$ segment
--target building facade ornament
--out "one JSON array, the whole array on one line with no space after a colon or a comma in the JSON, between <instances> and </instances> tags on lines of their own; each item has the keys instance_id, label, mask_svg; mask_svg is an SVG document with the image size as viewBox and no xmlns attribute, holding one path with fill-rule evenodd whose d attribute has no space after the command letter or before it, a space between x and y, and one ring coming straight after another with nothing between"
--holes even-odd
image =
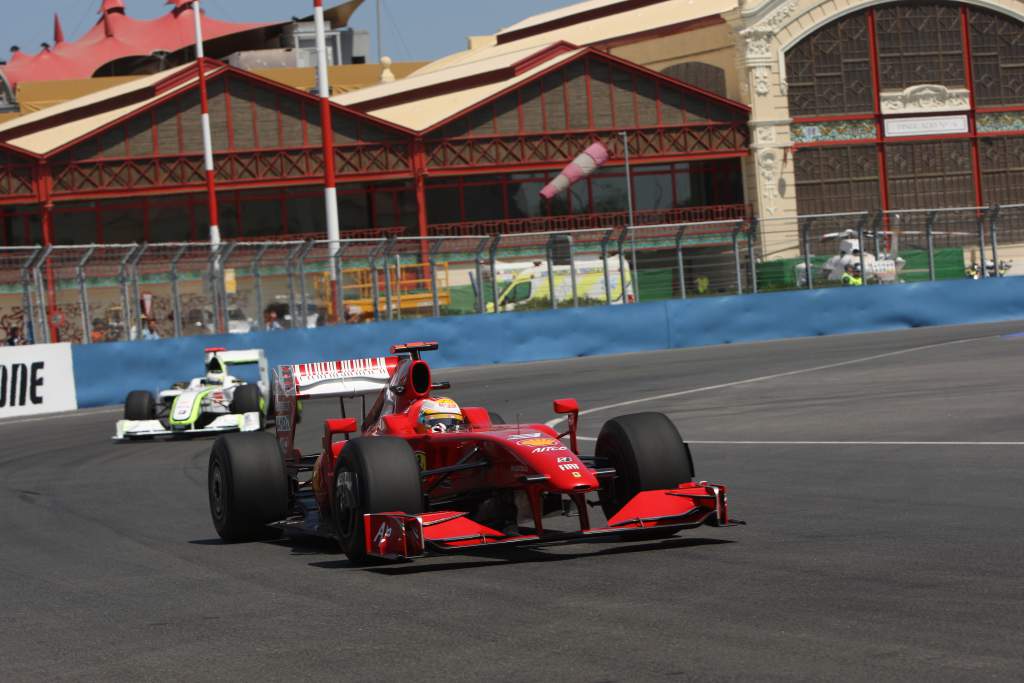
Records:
<instances>
[{"instance_id":1,"label":"building facade ornament","mask_svg":"<svg viewBox=\"0 0 1024 683\"><path fill-rule=\"evenodd\" d=\"M880 97L881 110L883 114L932 113L970 110L970 98L969 91L965 88L950 88L940 85L927 84L911 86L901 91L882 91Z\"/></svg>"},{"instance_id":2,"label":"building facade ornament","mask_svg":"<svg viewBox=\"0 0 1024 683\"><path fill-rule=\"evenodd\" d=\"M767 96L770 92L770 86L771 70L768 65L761 64L752 67L751 72L753 77L754 91L758 96Z\"/></svg>"},{"instance_id":3,"label":"building facade ornament","mask_svg":"<svg viewBox=\"0 0 1024 683\"><path fill-rule=\"evenodd\" d=\"M791 0L776 8L763 19L751 26L740 31L739 35L744 39L745 49L745 59L748 65L765 62L772 62L774 50L771 44L778 30L784 26L790 16L797 8L797 0Z\"/></svg>"},{"instance_id":4,"label":"building facade ornament","mask_svg":"<svg viewBox=\"0 0 1024 683\"><path fill-rule=\"evenodd\" d=\"M780 197L778 189L778 181L781 165L779 155L779 150L773 148L759 151L757 155L757 170L761 199L761 207L766 214L774 215L777 207L777 201Z\"/></svg>"}]
</instances>

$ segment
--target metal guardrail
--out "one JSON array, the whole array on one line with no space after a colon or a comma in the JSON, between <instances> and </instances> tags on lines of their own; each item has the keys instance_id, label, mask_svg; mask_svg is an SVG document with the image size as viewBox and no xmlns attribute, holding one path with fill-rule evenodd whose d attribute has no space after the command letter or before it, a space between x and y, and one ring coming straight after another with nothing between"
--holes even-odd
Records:
<instances>
[{"instance_id":1,"label":"metal guardrail","mask_svg":"<svg viewBox=\"0 0 1024 683\"><path fill-rule=\"evenodd\" d=\"M1009 244L1024 244L1024 204L1003 206L871 211L748 220L744 218L634 226L604 226L549 232L445 234L428 237L361 237L332 244L324 240L231 241L214 247L206 243L171 243L30 247L0 247L0 343L17 327L31 342L68 341L83 343L337 324L473 313L515 311L790 289L840 286L836 265L858 264L866 285L969 276L979 278L1008 274L1000 259ZM847 254L839 252L853 243L861 248Z\"/></svg>"}]
</instances>

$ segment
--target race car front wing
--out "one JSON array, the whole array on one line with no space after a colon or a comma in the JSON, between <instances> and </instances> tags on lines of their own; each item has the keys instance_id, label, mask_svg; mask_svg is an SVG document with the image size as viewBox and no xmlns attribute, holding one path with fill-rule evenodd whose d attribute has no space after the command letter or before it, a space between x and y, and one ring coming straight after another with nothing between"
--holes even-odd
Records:
<instances>
[{"instance_id":1,"label":"race car front wing","mask_svg":"<svg viewBox=\"0 0 1024 683\"><path fill-rule=\"evenodd\" d=\"M202 428L169 429L159 420L119 420L116 424L115 436L111 438L116 442L159 437L188 437L222 433L227 432L245 432L260 431L263 427L261 420L260 413L255 412L236 414L227 414L219 416L206 426Z\"/></svg>"},{"instance_id":2,"label":"race car front wing","mask_svg":"<svg viewBox=\"0 0 1024 683\"><path fill-rule=\"evenodd\" d=\"M638 494L609 520L607 527L589 528L582 516L580 531L546 531L540 534L510 535L470 520L465 512L443 511L414 515L397 512L364 514L367 555L392 560L417 558L433 553L441 554L502 546L536 545L569 542L581 539L604 536L626 537L648 534L656 528L669 532L698 527L704 524L715 526L730 526L741 523L729 521L726 488L722 485L690 482L671 489L645 491Z\"/></svg>"}]
</instances>

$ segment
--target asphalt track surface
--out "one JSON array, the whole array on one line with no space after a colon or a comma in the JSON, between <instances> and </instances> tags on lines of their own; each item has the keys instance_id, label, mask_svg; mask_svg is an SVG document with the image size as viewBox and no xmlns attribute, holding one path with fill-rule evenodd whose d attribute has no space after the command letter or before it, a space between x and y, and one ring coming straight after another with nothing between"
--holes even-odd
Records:
<instances>
[{"instance_id":1,"label":"asphalt track surface","mask_svg":"<svg viewBox=\"0 0 1024 683\"><path fill-rule=\"evenodd\" d=\"M678 395L588 414L581 433L594 436L607 416L654 409L668 413L693 445L698 478L728 483L733 514L749 525L725 530L706 527L660 542L594 544L433 559L376 568L356 568L327 545L289 542L224 545L215 537L207 511L206 472L210 441L113 445L111 410L0 425L0 680L315 680L538 680L579 681L733 679L1018 680L1024 659L1024 406L1024 337L1022 323L834 337L451 371L452 395L465 404L489 404L510 420L548 420L551 398L575 395L585 409L667 393ZM307 447L312 447L323 404L307 411Z\"/></svg>"}]
</instances>

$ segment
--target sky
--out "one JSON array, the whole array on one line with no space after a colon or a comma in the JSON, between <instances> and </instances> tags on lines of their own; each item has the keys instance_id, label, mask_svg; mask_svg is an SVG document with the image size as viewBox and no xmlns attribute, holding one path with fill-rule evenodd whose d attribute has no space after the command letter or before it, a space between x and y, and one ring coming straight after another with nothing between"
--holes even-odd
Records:
<instances>
[{"instance_id":1,"label":"sky","mask_svg":"<svg viewBox=\"0 0 1024 683\"><path fill-rule=\"evenodd\" d=\"M532 15L572 4L575 0L517 0L510 2L495 0L385 0L382 19L384 54L396 61L430 60L465 49L467 36L489 34ZM66 39L71 40L84 34L97 19L101 0L0 0L0 59L7 60L10 46L16 45L29 54L39 52L41 42L52 42L53 13L59 12ZM313 0L203 0L203 10L214 18L234 21L270 22L287 20L294 16L312 15ZM349 24L354 28L369 30L373 42L369 60L376 60L376 23L375 0L365 0ZM156 17L170 9L164 0L126 0L127 14L140 18ZM325 0L325 5L341 4L342 0Z\"/></svg>"}]
</instances>

